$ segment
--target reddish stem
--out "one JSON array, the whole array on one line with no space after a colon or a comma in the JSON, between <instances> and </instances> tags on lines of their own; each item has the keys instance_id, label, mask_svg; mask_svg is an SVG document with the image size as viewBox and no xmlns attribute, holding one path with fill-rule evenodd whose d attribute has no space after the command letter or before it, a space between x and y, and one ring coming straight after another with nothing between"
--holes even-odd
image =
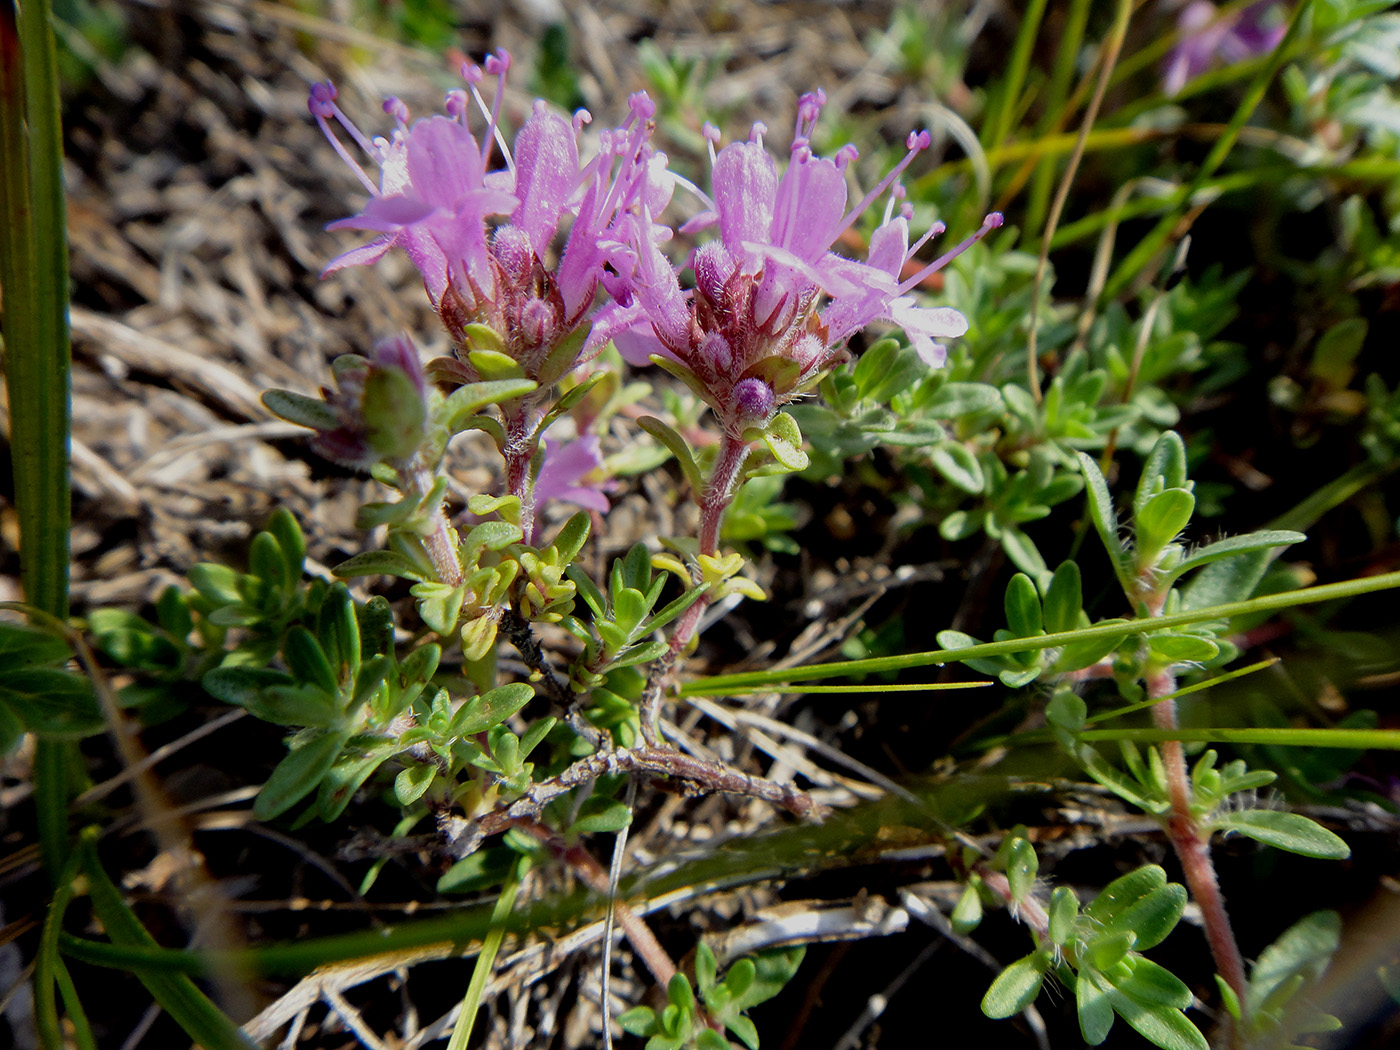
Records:
<instances>
[{"instance_id":1,"label":"reddish stem","mask_svg":"<svg viewBox=\"0 0 1400 1050\"><path fill-rule=\"evenodd\" d=\"M521 525L525 544L533 543L534 509L534 494L530 479L530 467L536 445L530 439L534 429L533 412L526 401L515 401L502 406L506 441L502 451L505 467L506 492L519 498L521 507Z\"/></svg>"},{"instance_id":2,"label":"reddish stem","mask_svg":"<svg viewBox=\"0 0 1400 1050\"><path fill-rule=\"evenodd\" d=\"M1182 867L1191 895L1201 910L1204 929L1218 972L1244 1005L1247 984L1243 960L1232 929L1209 849L1209 833L1203 831L1192 810L1190 785L1182 742L1173 740L1163 743L1161 753L1166 771L1172 811L1166 822L1165 830ZM1175 700L1160 699L1151 709L1154 725L1163 730L1174 730L1178 727ZM1175 676L1165 670L1148 675L1146 682L1149 698L1164 698L1175 690ZM1232 1029L1230 1044L1235 1045L1235 1035Z\"/></svg>"}]
</instances>

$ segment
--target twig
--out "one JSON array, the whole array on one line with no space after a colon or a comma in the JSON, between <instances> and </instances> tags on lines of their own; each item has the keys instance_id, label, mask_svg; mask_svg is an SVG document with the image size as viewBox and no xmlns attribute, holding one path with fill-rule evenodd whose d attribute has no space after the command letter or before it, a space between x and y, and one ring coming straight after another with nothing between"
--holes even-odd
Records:
<instances>
[{"instance_id":1,"label":"twig","mask_svg":"<svg viewBox=\"0 0 1400 1050\"><path fill-rule=\"evenodd\" d=\"M575 763L556 776L534 784L517 799L474 820L445 816L439 819L451 855L460 859L475 851L486 838L538 817L549 802L585 783L609 774L642 773L677 780L694 787L697 793L726 793L756 798L784 809L805 820L821 819L826 809L801 790L742 772L724 764L697 759L670 748L648 746L599 752Z\"/></svg>"},{"instance_id":2,"label":"twig","mask_svg":"<svg viewBox=\"0 0 1400 1050\"><path fill-rule=\"evenodd\" d=\"M569 727L596 749L605 749L611 746L610 736L589 723L582 715L582 696L572 692L551 667L528 621L513 607L502 612L499 626L529 669L539 675L548 698L560 708Z\"/></svg>"}]
</instances>

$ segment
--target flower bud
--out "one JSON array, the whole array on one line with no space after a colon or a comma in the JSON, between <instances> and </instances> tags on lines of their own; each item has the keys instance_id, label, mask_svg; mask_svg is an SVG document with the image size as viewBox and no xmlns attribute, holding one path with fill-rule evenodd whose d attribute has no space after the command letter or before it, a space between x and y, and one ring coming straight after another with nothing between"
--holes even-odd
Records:
<instances>
[{"instance_id":1,"label":"flower bud","mask_svg":"<svg viewBox=\"0 0 1400 1050\"><path fill-rule=\"evenodd\" d=\"M749 428L766 426L770 420L774 406L775 397L772 388L762 380L753 377L743 380L734 386L732 393L733 401L733 422L740 432Z\"/></svg>"}]
</instances>

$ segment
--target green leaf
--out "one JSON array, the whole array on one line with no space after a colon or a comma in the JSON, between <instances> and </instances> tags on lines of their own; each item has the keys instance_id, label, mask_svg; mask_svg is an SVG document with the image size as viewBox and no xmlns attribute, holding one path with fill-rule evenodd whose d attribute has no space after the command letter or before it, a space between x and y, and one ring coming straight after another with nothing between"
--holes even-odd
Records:
<instances>
[{"instance_id":1,"label":"green leaf","mask_svg":"<svg viewBox=\"0 0 1400 1050\"><path fill-rule=\"evenodd\" d=\"M1038 868L1038 859L1034 847L1028 839L1016 835L1010 840L1006 858L1006 873L1012 897L1018 901L1025 900L1034 883Z\"/></svg>"},{"instance_id":2,"label":"green leaf","mask_svg":"<svg viewBox=\"0 0 1400 1050\"><path fill-rule=\"evenodd\" d=\"M415 763L404 767L396 777L394 788L396 797L401 806L410 807L423 796L431 785L437 773L436 766Z\"/></svg>"},{"instance_id":3,"label":"green leaf","mask_svg":"<svg viewBox=\"0 0 1400 1050\"><path fill-rule=\"evenodd\" d=\"M1138 957L1133 960L1132 973L1123 980L1111 980L1117 989L1138 1002L1150 1007L1165 1006L1183 1010L1189 1007L1192 1001L1191 991L1184 982L1161 966L1145 958Z\"/></svg>"},{"instance_id":4,"label":"green leaf","mask_svg":"<svg viewBox=\"0 0 1400 1050\"><path fill-rule=\"evenodd\" d=\"M1285 983L1298 976L1309 982L1316 980L1326 968L1339 947L1341 931L1341 917L1334 911L1322 910L1310 914L1297 922L1260 954L1251 971L1246 997L1247 1011L1250 1016L1257 1015Z\"/></svg>"},{"instance_id":5,"label":"green leaf","mask_svg":"<svg viewBox=\"0 0 1400 1050\"><path fill-rule=\"evenodd\" d=\"M557 723L557 719L551 716L534 722L520 739L519 756L523 762L530 754L545 738Z\"/></svg>"},{"instance_id":6,"label":"green leaf","mask_svg":"<svg viewBox=\"0 0 1400 1050\"><path fill-rule=\"evenodd\" d=\"M331 768L343 748L345 737L337 733L321 733L308 742L296 747L274 770L255 800L253 811L257 820L268 821L278 817L315 789Z\"/></svg>"},{"instance_id":7,"label":"green leaf","mask_svg":"<svg viewBox=\"0 0 1400 1050\"><path fill-rule=\"evenodd\" d=\"M6 671L43 664L65 664L72 654L69 644L61 637L49 631L24 625L9 623L0 623L0 667ZM110 611L100 610L89 617L93 630L99 632L110 629L112 625L105 626L100 614Z\"/></svg>"},{"instance_id":8,"label":"green leaf","mask_svg":"<svg viewBox=\"0 0 1400 1050\"><path fill-rule=\"evenodd\" d=\"M257 718L274 724L297 727L334 728L342 722L344 715L337 697L312 684L270 685L240 704Z\"/></svg>"},{"instance_id":9,"label":"green leaf","mask_svg":"<svg viewBox=\"0 0 1400 1050\"><path fill-rule=\"evenodd\" d=\"M1264 551L1305 541L1307 537L1303 533L1285 530L1266 530L1221 540L1197 549L1165 575L1165 582L1172 582L1187 572L1213 562L1251 552ZM1219 599L1224 601L1237 600L1234 596Z\"/></svg>"},{"instance_id":10,"label":"green leaf","mask_svg":"<svg viewBox=\"0 0 1400 1050\"><path fill-rule=\"evenodd\" d=\"M1215 657L1219 652L1219 645L1212 640L1195 635L1185 634L1161 634L1147 636L1149 648L1156 657L1170 664L1185 663L1203 663Z\"/></svg>"},{"instance_id":11,"label":"green leaf","mask_svg":"<svg viewBox=\"0 0 1400 1050\"><path fill-rule=\"evenodd\" d=\"M1208 565L1182 589L1182 612L1187 613L1224 604L1245 601L1252 596L1267 571L1271 558L1268 551L1253 551L1236 557L1220 560Z\"/></svg>"},{"instance_id":12,"label":"green leaf","mask_svg":"<svg viewBox=\"0 0 1400 1050\"><path fill-rule=\"evenodd\" d=\"M0 675L0 704L8 707L13 718L23 723L26 728L44 738L59 739L78 739L102 731L105 724L92 684L83 676L55 668L32 667Z\"/></svg>"},{"instance_id":13,"label":"green leaf","mask_svg":"<svg viewBox=\"0 0 1400 1050\"><path fill-rule=\"evenodd\" d=\"M532 687L525 683L511 683L488 691L468 701L454 715L444 735L453 739L470 736L486 731L498 725L524 707L535 696Z\"/></svg>"},{"instance_id":14,"label":"green leaf","mask_svg":"<svg viewBox=\"0 0 1400 1050\"><path fill-rule=\"evenodd\" d=\"M1007 556L1018 569L1027 574L1035 581L1038 588L1047 586L1051 575L1040 552L1028 535L1015 526L1005 526L1000 537L1001 545Z\"/></svg>"},{"instance_id":15,"label":"green leaf","mask_svg":"<svg viewBox=\"0 0 1400 1050\"><path fill-rule=\"evenodd\" d=\"M1212 826L1226 832L1237 832L1259 841L1293 853L1323 859L1344 859L1350 856L1350 849L1342 839L1316 822L1300 814L1269 810L1245 810L1219 813L1212 820Z\"/></svg>"},{"instance_id":16,"label":"green leaf","mask_svg":"<svg viewBox=\"0 0 1400 1050\"><path fill-rule=\"evenodd\" d=\"M211 563L198 563L190 568L187 575L190 583L198 593L216 605L225 605L241 602L243 598L240 582L240 575L227 566Z\"/></svg>"},{"instance_id":17,"label":"green leaf","mask_svg":"<svg viewBox=\"0 0 1400 1050\"><path fill-rule=\"evenodd\" d=\"M983 906L978 886L969 884L963 891L950 916L951 925L959 933L966 934L975 929L980 923L983 916Z\"/></svg>"},{"instance_id":18,"label":"green leaf","mask_svg":"<svg viewBox=\"0 0 1400 1050\"><path fill-rule=\"evenodd\" d=\"M1161 943L1180 921L1187 899L1186 887L1175 883L1169 883L1151 890L1103 921L1103 929L1107 932L1131 932L1135 935L1134 948L1139 951L1147 950Z\"/></svg>"},{"instance_id":19,"label":"green leaf","mask_svg":"<svg viewBox=\"0 0 1400 1050\"><path fill-rule=\"evenodd\" d=\"M1034 637L1043 633L1041 603L1035 586L1030 577L1019 572L1009 581L1004 600L1004 608L1008 626L1015 637Z\"/></svg>"},{"instance_id":20,"label":"green leaf","mask_svg":"<svg viewBox=\"0 0 1400 1050\"><path fill-rule=\"evenodd\" d=\"M570 517L560 529L550 544L557 552L561 563L571 563L581 550L588 538L591 526L590 517L587 512L580 511Z\"/></svg>"},{"instance_id":21,"label":"green leaf","mask_svg":"<svg viewBox=\"0 0 1400 1050\"><path fill-rule=\"evenodd\" d=\"M1011 964L995 979L982 1000L981 1009L986 1016L996 1019L1006 1018L1023 1010L1032 1003L1038 994L1049 962L1038 952L1026 956Z\"/></svg>"},{"instance_id":22,"label":"green leaf","mask_svg":"<svg viewBox=\"0 0 1400 1050\"><path fill-rule=\"evenodd\" d=\"M690 448L681 435L661 420L653 416L642 416L637 419L637 425L647 433L660 442L674 455L694 495L698 499L705 490L703 479Z\"/></svg>"},{"instance_id":23,"label":"green leaf","mask_svg":"<svg viewBox=\"0 0 1400 1050\"><path fill-rule=\"evenodd\" d=\"M1087 706L1084 700L1068 688L1056 692L1046 707L1046 716L1051 725L1071 733L1076 733L1084 727L1087 715Z\"/></svg>"},{"instance_id":24,"label":"green leaf","mask_svg":"<svg viewBox=\"0 0 1400 1050\"><path fill-rule=\"evenodd\" d=\"M1135 1030L1150 1042L1164 1050L1210 1050L1205 1038L1180 1010L1162 1005L1152 1006L1143 1004L1112 987L1107 993L1114 1009Z\"/></svg>"},{"instance_id":25,"label":"green leaf","mask_svg":"<svg viewBox=\"0 0 1400 1050\"><path fill-rule=\"evenodd\" d=\"M418 601L419 615L427 626L440 636L446 637L453 632L459 619L466 592L465 585L453 588L441 583L424 581L416 584L409 591Z\"/></svg>"},{"instance_id":26,"label":"green leaf","mask_svg":"<svg viewBox=\"0 0 1400 1050\"><path fill-rule=\"evenodd\" d=\"M478 553L483 550L497 551L521 540L523 536L521 527L507 521L494 520L484 522L471 529L463 543L469 561L473 560Z\"/></svg>"},{"instance_id":27,"label":"green leaf","mask_svg":"<svg viewBox=\"0 0 1400 1050\"><path fill-rule=\"evenodd\" d=\"M1078 916L1079 902L1073 890L1064 886L1055 888L1052 894L1048 917L1048 931L1051 942L1057 945L1064 945L1074 931L1075 920Z\"/></svg>"},{"instance_id":28,"label":"green leaf","mask_svg":"<svg viewBox=\"0 0 1400 1050\"><path fill-rule=\"evenodd\" d=\"M715 986L717 974L717 962L712 950L703 939L697 943L695 957L696 983L702 998L708 1002L708 995Z\"/></svg>"},{"instance_id":29,"label":"green leaf","mask_svg":"<svg viewBox=\"0 0 1400 1050\"><path fill-rule=\"evenodd\" d=\"M474 349L468 351L467 356L470 363L486 381L495 382L523 379L523 368L510 354L494 349Z\"/></svg>"},{"instance_id":30,"label":"green leaf","mask_svg":"<svg viewBox=\"0 0 1400 1050\"><path fill-rule=\"evenodd\" d=\"M428 577L423 570L404 554L387 550L362 552L336 565L331 571L340 578L352 578L376 575L389 575L420 582Z\"/></svg>"},{"instance_id":31,"label":"green leaf","mask_svg":"<svg viewBox=\"0 0 1400 1050\"><path fill-rule=\"evenodd\" d=\"M534 381L521 378L512 378L473 383L457 388L446 399L439 417L451 435L467 429L469 418L483 407L523 396L532 392L537 387Z\"/></svg>"},{"instance_id":32,"label":"green leaf","mask_svg":"<svg viewBox=\"0 0 1400 1050\"><path fill-rule=\"evenodd\" d=\"M1119 877L1102 890L1084 910L1085 914L1098 923L1107 924L1146 896L1167 885L1167 878L1164 869L1156 865L1147 865Z\"/></svg>"},{"instance_id":33,"label":"green leaf","mask_svg":"<svg viewBox=\"0 0 1400 1050\"><path fill-rule=\"evenodd\" d=\"M1076 561L1066 561L1055 570L1044 597L1043 628L1048 633L1062 633L1079 628L1082 609L1082 589L1081 574Z\"/></svg>"},{"instance_id":34,"label":"green leaf","mask_svg":"<svg viewBox=\"0 0 1400 1050\"><path fill-rule=\"evenodd\" d=\"M317 431L330 431L339 427L339 418L335 409L321 399L309 397L281 389L272 389L263 392L261 396L262 403L271 413L288 422Z\"/></svg>"},{"instance_id":35,"label":"green leaf","mask_svg":"<svg viewBox=\"0 0 1400 1050\"><path fill-rule=\"evenodd\" d=\"M511 873L518 856L507 847L488 850L479 850L453 865L439 880L436 888L439 893L470 893L502 884ZM635 1032L623 1025L631 1034L646 1035L646 1032Z\"/></svg>"},{"instance_id":36,"label":"green leaf","mask_svg":"<svg viewBox=\"0 0 1400 1050\"><path fill-rule=\"evenodd\" d=\"M805 955L805 946L799 945L794 947L769 949L755 954L752 958L753 976L752 981L744 985L739 979L750 964L750 960L741 960L732 965L724 983L734 992L735 1008L740 1011L746 1011L770 999L781 991L795 974Z\"/></svg>"},{"instance_id":37,"label":"green leaf","mask_svg":"<svg viewBox=\"0 0 1400 1050\"><path fill-rule=\"evenodd\" d=\"M1188 489L1186 449L1182 440L1174 431L1166 431L1157 440L1147 458L1134 498L1134 518L1138 518L1154 496L1168 489Z\"/></svg>"},{"instance_id":38,"label":"green leaf","mask_svg":"<svg viewBox=\"0 0 1400 1050\"><path fill-rule=\"evenodd\" d=\"M265 529L276 539L284 561L284 573L283 586L289 592L293 591L304 573L304 565L307 549L304 535L295 516L285 508L278 507L270 516ZM172 630L176 634L182 636L180 632Z\"/></svg>"},{"instance_id":39,"label":"green leaf","mask_svg":"<svg viewBox=\"0 0 1400 1050\"><path fill-rule=\"evenodd\" d=\"M1099 971L1107 971L1125 959L1135 943L1135 934L1129 930L1099 931L1087 947L1093 964Z\"/></svg>"},{"instance_id":40,"label":"green leaf","mask_svg":"<svg viewBox=\"0 0 1400 1050\"><path fill-rule=\"evenodd\" d=\"M1082 967L1078 973L1075 985L1077 1014L1082 1036L1087 1044L1095 1046L1101 1044L1107 1036L1112 1027L1115 1015L1110 1001L1104 988L1099 985L1097 973L1089 967Z\"/></svg>"},{"instance_id":41,"label":"green leaf","mask_svg":"<svg viewBox=\"0 0 1400 1050\"><path fill-rule=\"evenodd\" d=\"M304 627L297 625L289 630L283 642L283 655L289 669L298 681L312 685L332 696L339 692L339 680L317 637Z\"/></svg>"},{"instance_id":42,"label":"green leaf","mask_svg":"<svg viewBox=\"0 0 1400 1050\"><path fill-rule=\"evenodd\" d=\"M861 354L852 371L851 375L860 396L868 399L872 397L871 391L878 386L893 364L898 353L899 345L897 340L886 338L878 340Z\"/></svg>"},{"instance_id":43,"label":"green leaf","mask_svg":"<svg viewBox=\"0 0 1400 1050\"><path fill-rule=\"evenodd\" d=\"M759 1045L759 1034L756 1026L752 1020L741 1014L736 1014L724 1020L726 1027L750 1050L758 1050ZM707 1029L708 1033L713 1035L720 1040L720 1044L728 1050L728 1044L717 1033Z\"/></svg>"},{"instance_id":44,"label":"green leaf","mask_svg":"<svg viewBox=\"0 0 1400 1050\"><path fill-rule=\"evenodd\" d=\"M1154 565L1163 548L1174 539L1189 523L1195 507L1195 497L1191 492L1180 488L1171 488L1152 496L1134 518L1134 529L1136 541L1135 559L1141 569Z\"/></svg>"},{"instance_id":45,"label":"green leaf","mask_svg":"<svg viewBox=\"0 0 1400 1050\"><path fill-rule=\"evenodd\" d=\"M790 472L796 472L806 469L810 462L808 454L797 444L792 443L784 436L775 432L776 427L762 433L762 440L777 463ZM781 414L774 419L786 419L791 421L792 417L786 414Z\"/></svg>"},{"instance_id":46,"label":"green leaf","mask_svg":"<svg viewBox=\"0 0 1400 1050\"><path fill-rule=\"evenodd\" d=\"M629 1034L641 1038L652 1036L659 1030L655 1012L652 1008L645 1006L637 1006L626 1011L617 1017L617 1021L620 1027Z\"/></svg>"},{"instance_id":47,"label":"green leaf","mask_svg":"<svg viewBox=\"0 0 1400 1050\"><path fill-rule=\"evenodd\" d=\"M1126 568L1126 553L1118 533L1117 519L1106 482L1095 461L1083 452L1077 454L1085 480L1090 516L1111 561L1116 575L1125 591L1131 592L1131 583Z\"/></svg>"},{"instance_id":48,"label":"green leaf","mask_svg":"<svg viewBox=\"0 0 1400 1050\"><path fill-rule=\"evenodd\" d=\"M381 456L393 461L404 461L412 457L424 440L428 409L416 381L400 368L372 367L364 382L361 408L370 447Z\"/></svg>"},{"instance_id":49,"label":"green leaf","mask_svg":"<svg viewBox=\"0 0 1400 1050\"><path fill-rule=\"evenodd\" d=\"M630 809L625 803L619 800L607 800L603 805L584 807L592 812L585 813L569 827L567 834L574 836L580 836L597 833L615 833L630 825L632 817Z\"/></svg>"},{"instance_id":50,"label":"green leaf","mask_svg":"<svg viewBox=\"0 0 1400 1050\"><path fill-rule=\"evenodd\" d=\"M965 382L947 382L942 384L922 406L923 413L935 419L951 420L965 418L977 414L1001 411L1003 404L1002 395L997 388L988 384Z\"/></svg>"},{"instance_id":51,"label":"green leaf","mask_svg":"<svg viewBox=\"0 0 1400 1050\"><path fill-rule=\"evenodd\" d=\"M934 446L929 452L930 463L952 484L963 491L974 495L982 492L986 486L986 477L976 456L964 444L948 441Z\"/></svg>"}]
</instances>

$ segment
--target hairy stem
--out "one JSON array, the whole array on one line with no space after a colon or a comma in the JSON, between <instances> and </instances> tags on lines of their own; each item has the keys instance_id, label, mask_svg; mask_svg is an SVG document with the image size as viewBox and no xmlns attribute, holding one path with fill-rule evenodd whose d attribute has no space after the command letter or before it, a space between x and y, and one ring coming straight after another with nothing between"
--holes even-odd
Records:
<instances>
[{"instance_id":1,"label":"hairy stem","mask_svg":"<svg viewBox=\"0 0 1400 1050\"><path fill-rule=\"evenodd\" d=\"M1162 746L1162 756L1166 770L1172 810L1166 822L1166 833L1183 868L1183 873L1192 896L1201 910L1204 929L1218 972L1243 1004L1245 1000L1246 980L1243 960L1233 933L1209 849L1209 833L1202 830L1191 808L1191 791L1183 747L1181 741L1165 741ZM1173 699L1161 699L1151 708L1154 724L1159 728L1172 731L1177 728L1176 704ZM1175 690L1175 676L1169 671L1159 671L1147 676L1146 685L1150 698L1164 698Z\"/></svg>"},{"instance_id":2,"label":"hairy stem","mask_svg":"<svg viewBox=\"0 0 1400 1050\"><path fill-rule=\"evenodd\" d=\"M535 518L534 493L530 477L531 462L537 445L531 439L535 425L535 413L527 401L519 400L502 405L506 442L503 450L506 488L508 494L518 497L521 505L521 526L526 544L532 544Z\"/></svg>"},{"instance_id":3,"label":"hairy stem","mask_svg":"<svg viewBox=\"0 0 1400 1050\"><path fill-rule=\"evenodd\" d=\"M464 579L458 551L458 540L456 531L451 525L440 502L428 512L428 529L421 537L425 549L433 564L439 582L454 588L460 585ZM434 473L418 462L399 468L400 488L405 498L421 502L430 491L435 477Z\"/></svg>"},{"instance_id":4,"label":"hairy stem","mask_svg":"<svg viewBox=\"0 0 1400 1050\"><path fill-rule=\"evenodd\" d=\"M724 513L734 496L749 449L749 443L726 432L722 437L717 456L701 501L701 518L698 538L700 555L717 555L720 529ZM654 665L648 679L641 706L642 733L648 745L659 746L660 739L657 727L664 683L679 656L687 647L694 636L710 599L706 594L682 613L671 635L668 656Z\"/></svg>"}]
</instances>

